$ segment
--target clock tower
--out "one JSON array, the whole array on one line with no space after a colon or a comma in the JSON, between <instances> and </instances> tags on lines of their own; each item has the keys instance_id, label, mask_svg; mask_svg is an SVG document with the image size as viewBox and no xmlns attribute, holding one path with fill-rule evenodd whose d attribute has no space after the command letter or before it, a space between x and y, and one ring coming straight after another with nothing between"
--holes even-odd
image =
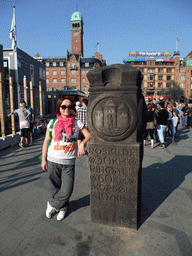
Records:
<instances>
[{"instance_id":1,"label":"clock tower","mask_svg":"<svg viewBox=\"0 0 192 256\"><path fill-rule=\"evenodd\" d=\"M78 54L82 56L83 58L83 18L80 12L77 11L73 13L71 17L71 53L74 54Z\"/></svg>"}]
</instances>

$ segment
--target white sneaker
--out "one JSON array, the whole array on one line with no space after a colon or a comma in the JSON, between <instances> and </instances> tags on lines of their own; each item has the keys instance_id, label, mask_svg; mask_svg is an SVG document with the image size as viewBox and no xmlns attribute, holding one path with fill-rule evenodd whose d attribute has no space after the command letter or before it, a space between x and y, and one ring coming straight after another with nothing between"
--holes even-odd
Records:
<instances>
[{"instance_id":1,"label":"white sneaker","mask_svg":"<svg viewBox=\"0 0 192 256\"><path fill-rule=\"evenodd\" d=\"M67 210L63 211L59 211L58 215L57 216L57 220L60 221L64 219L67 212Z\"/></svg>"},{"instance_id":2,"label":"white sneaker","mask_svg":"<svg viewBox=\"0 0 192 256\"><path fill-rule=\"evenodd\" d=\"M50 202L47 202L46 216L47 218L51 218L52 217L52 213L53 214L58 211L48 203Z\"/></svg>"}]
</instances>

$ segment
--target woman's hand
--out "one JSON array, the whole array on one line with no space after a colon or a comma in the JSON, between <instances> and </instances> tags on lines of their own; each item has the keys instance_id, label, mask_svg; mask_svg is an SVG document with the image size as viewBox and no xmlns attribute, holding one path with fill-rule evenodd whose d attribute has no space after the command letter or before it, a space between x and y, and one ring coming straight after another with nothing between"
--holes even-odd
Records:
<instances>
[{"instance_id":1,"label":"woman's hand","mask_svg":"<svg viewBox=\"0 0 192 256\"><path fill-rule=\"evenodd\" d=\"M41 166L41 168L45 171L47 171L47 161L42 161Z\"/></svg>"},{"instance_id":2,"label":"woman's hand","mask_svg":"<svg viewBox=\"0 0 192 256\"><path fill-rule=\"evenodd\" d=\"M78 157L82 157L85 153L84 148L84 144L85 143L82 142L78 143L78 150L77 155Z\"/></svg>"}]
</instances>

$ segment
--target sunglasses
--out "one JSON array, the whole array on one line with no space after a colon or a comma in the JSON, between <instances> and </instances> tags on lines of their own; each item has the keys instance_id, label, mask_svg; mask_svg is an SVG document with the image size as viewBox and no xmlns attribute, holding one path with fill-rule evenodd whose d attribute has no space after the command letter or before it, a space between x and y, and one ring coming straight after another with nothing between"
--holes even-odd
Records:
<instances>
[{"instance_id":1,"label":"sunglasses","mask_svg":"<svg viewBox=\"0 0 192 256\"><path fill-rule=\"evenodd\" d=\"M59 106L64 110L67 109L72 110L73 108L70 104L70 106L63 105Z\"/></svg>"}]
</instances>

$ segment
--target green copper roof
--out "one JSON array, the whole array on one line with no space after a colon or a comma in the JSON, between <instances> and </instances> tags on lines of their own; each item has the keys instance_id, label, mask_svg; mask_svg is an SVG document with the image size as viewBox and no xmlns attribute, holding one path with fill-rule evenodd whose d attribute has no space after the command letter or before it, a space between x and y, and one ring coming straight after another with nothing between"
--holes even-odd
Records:
<instances>
[{"instance_id":1,"label":"green copper roof","mask_svg":"<svg viewBox=\"0 0 192 256\"><path fill-rule=\"evenodd\" d=\"M76 11L72 14L71 19L71 21L83 21L83 18L80 12Z\"/></svg>"}]
</instances>

